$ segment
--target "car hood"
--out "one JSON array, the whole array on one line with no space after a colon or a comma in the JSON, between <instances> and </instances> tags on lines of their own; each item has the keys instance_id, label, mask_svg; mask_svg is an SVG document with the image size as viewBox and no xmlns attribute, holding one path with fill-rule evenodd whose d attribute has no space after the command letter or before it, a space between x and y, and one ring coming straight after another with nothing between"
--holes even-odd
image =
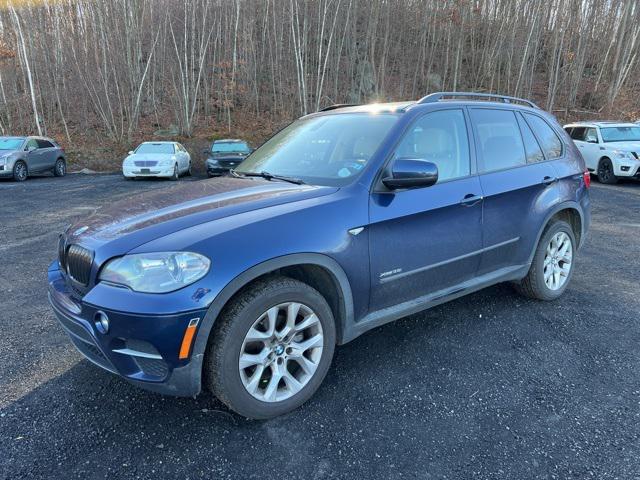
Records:
<instances>
[{"instance_id":1,"label":"car hood","mask_svg":"<svg viewBox=\"0 0 640 480\"><path fill-rule=\"evenodd\" d=\"M640 142L607 142L606 145L613 149L631 152L640 152Z\"/></svg>"},{"instance_id":2,"label":"car hood","mask_svg":"<svg viewBox=\"0 0 640 480\"><path fill-rule=\"evenodd\" d=\"M291 184L283 182L258 179L239 179L227 177L223 178L181 183L169 188L164 188L141 194L96 210L87 218L70 226L66 234L68 243L79 243L94 249L106 243L118 242L129 250L150 241L186 228L225 217L272 206L326 195L335 192L338 188Z\"/></svg>"}]
</instances>

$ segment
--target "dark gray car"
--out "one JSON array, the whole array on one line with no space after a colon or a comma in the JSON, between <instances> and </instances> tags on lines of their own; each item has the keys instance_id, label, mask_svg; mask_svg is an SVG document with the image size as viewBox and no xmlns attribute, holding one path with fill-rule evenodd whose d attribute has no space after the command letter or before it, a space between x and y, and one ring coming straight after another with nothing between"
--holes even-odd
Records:
<instances>
[{"instance_id":1,"label":"dark gray car","mask_svg":"<svg viewBox=\"0 0 640 480\"><path fill-rule=\"evenodd\" d=\"M28 136L30 137L0 137L0 178L12 178L17 181L24 181L32 174L47 172L51 172L56 176L64 176L66 172L66 159L64 151L54 140L43 137Z\"/></svg>"}]
</instances>

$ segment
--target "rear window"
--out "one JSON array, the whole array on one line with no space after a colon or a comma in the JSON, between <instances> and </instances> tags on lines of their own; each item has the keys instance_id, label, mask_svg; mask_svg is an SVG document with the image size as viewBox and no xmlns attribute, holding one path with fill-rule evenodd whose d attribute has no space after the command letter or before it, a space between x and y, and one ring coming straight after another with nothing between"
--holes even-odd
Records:
<instances>
[{"instance_id":1,"label":"rear window","mask_svg":"<svg viewBox=\"0 0 640 480\"><path fill-rule=\"evenodd\" d=\"M246 142L215 142L212 144L211 151L214 153L250 153L250 148Z\"/></svg>"},{"instance_id":2,"label":"rear window","mask_svg":"<svg viewBox=\"0 0 640 480\"><path fill-rule=\"evenodd\" d=\"M562 156L562 142L558 136L548 124L547 122L540 117L532 114L524 113L523 115L531 127L540 142L547 159L553 159Z\"/></svg>"},{"instance_id":3,"label":"rear window","mask_svg":"<svg viewBox=\"0 0 640 480\"><path fill-rule=\"evenodd\" d=\"M171 154L175 153L173 144L154 143L144 143L146 144L141 144L135 152L137 154Z\"/></svg>"},{"instance_id":4,"label":"rear window","mask_svg":"<svg viewBox=\"0 0 640 480\"><path fill-rule=\"evenodd\" d=\"M471 115L478 137L481 170L487 172L514 167L526 164L525 149L519 127L514 112L509 110L479 109L471 109Z\"/></svg>"}]
</instances>

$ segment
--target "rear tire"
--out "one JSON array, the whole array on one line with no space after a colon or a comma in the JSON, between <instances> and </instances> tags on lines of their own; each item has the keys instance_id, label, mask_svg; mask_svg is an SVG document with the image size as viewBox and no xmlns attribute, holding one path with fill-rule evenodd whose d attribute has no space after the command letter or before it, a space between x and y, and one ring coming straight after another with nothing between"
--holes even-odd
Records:
<instances>
[{"instance_id":1,"label":"rear tire","mask_svg":"<svg viewBox=\"0 0 640 480\"><path fill-rule=\"evenodd\" d=\"M28 168L25 162L20 160L15 163L13 170L13 177L15 181L20 182L27 180L28 176Z\"/></svg>"},{"instance_id":2,"label":"rear tire","mask_svg":"<svg viewBox=\"0 0 640 480\"><path fill-rule=\"evenodd\" d=\"M64 159L63 158L59 158L56 162L53 170L54 176L59 177L64 177L66 174L66 163Z\"/></svg>"},{"instance_id":3,"label":"rear tire","mask_svg":"<svg viewBox=\"0 0 640 480\"><path fill-rule=\"evenodd\" d=\"M569 284L572 277L575 263L575 250L577 243L571 226L566 221L556 220L548 225L540 239L528 274L520 283L515 285L518 292L530 298L548 301L556 299L562 295ZM558 272L555 277L553 271Z\"/></svg>"},{"instance_id":4,"label":"rear tire","mask_svg":"<svg viewBox=\"0 0 640 480\"><path fill-rule=\"evenodd\" d=\"M613 184L617 183L618 179L614 174L613 164L610 159L605 157L606 158L601 159L598 165L597 174L598 179L600 183L607 184Z\"/></svg>"},{"instance_id":5,"label":"rear tire","mask_svg":"<svg viewBox=\"0 0 640 480\"><path fill-rule=\"evenodd\" d=\"M209 340L204 363L204 374L208 385L215 395L231 409L243 416L256 419L267 419L292 411L308 400L320 386L330 366L336 342L335 324L331 309L321 294L305 283L287 277L275 276L258 282L241 292L223 311ZM247 362L247 358L259 358L260 362Z\"/></svg>"}]
</instances>

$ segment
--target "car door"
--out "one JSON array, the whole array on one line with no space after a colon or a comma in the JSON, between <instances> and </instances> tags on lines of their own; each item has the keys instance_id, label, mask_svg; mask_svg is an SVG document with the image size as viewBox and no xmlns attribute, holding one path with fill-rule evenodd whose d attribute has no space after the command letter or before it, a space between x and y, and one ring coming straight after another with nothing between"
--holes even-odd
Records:
<instances>
[{"instance_id":1,"label":"car door","mask_svg":"<svg viewBox=\"0 0 640 480\"><path fill-rule=\"evenodd\" d=\"M181 144L177 144L177 148L182 161L182 168L185 173L188 170L189 166L190 157L188 153L185 148Z\"/></svg>"},{"instance_id":2,"label":"car door","mask_svg":"<svg viewBox=\"0 0 640 480\"><path fill-rule=\"evenodd\" d=\"M371 282L370 311L378 310L431 294L436 296L472 278L477 271L482 240L481 236L482 206L480 182L475 174L474 158L468 131L468 120L462 108L448 108L427 113L414 121L394 151L390 162L402 158L416 158L431 161L439 167L439 181L431 187L394 191L374 190L370 199L370 223L369 227Z\"/></svg>"},{"instance_id":3,"label":"car door","mask_svg":"<svg viewBox=\"0 0 640 480\"><path fill-rule=\"evenodd\" d=\"M544 203L545 192L557 181L557 175L551 164L544 161L541 147L520 114L509 108L469 108L474 132L483 197L483 251L478 274L487 276L504 274L520 265L526 265L538 232L530 226L542 221L548 210L538 207Z\"/></svg>"},{"instance_id":4,"label":"car door","mask_svg":"<svg viewBox=\"0 0 640 480\"><path fill-rule=\"evenodd\" d=\"M585 129L584 137L584 141L580 142L581 143L576 142L585 161L587 168L591 171L596 171L604 148L599 137L597 128L593 127L589 127Z\"/></svg>"},{"instance_id":5,"label":"car door","mask_svg":"<svg viewBox=\"0 0 640 480\"><path fill-rule=\"evenodd\" d=\"M57 153L55 148L53 144L47 140L39 139L37 141L42 164L42 169L44 170L53 168L57 159Z\"/></svg>"},{"instance_id":6,"label":"car door","mask_svg":"<svg viewBox=\"0 0 640 480\"><path fill-rule=\"evenodd\" d=\"M39 148L38 143L36 139L29 139L25 145L24 149L26 153L25 154L26 161L29 172L39 172L43 170L45 164L44 160L42 156L42 152Z\"/></svg>"}]
</instances>

